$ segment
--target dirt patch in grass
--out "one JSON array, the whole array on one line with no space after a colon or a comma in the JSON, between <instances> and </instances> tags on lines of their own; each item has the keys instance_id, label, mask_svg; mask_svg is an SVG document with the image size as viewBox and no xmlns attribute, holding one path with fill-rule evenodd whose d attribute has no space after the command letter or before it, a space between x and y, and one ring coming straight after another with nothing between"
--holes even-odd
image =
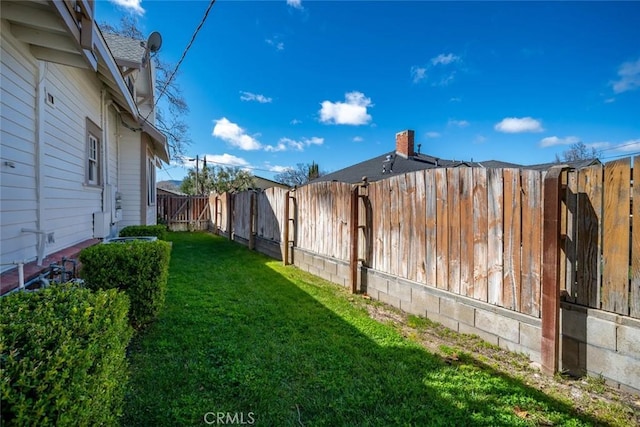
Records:
<instances>
[{"instance_id":1,"label":"dirt patch in grass","mask_svg":"<svg viewBox=\"0 0 640 427\"><path fill-rule=\"evenodd\" d=\"M372 300L367 294L349 298L354 304L364 306L373 319L394 327L406 338L419 343L429 351L440 356L449 364L470 363L477 366L488 367L504 374L517 378L527 385L574 406L578 411L614 425L640 425L640 396L618 390L607 385L603 378L592 377L576 378L561 374L550 376L541 373L539 365L530 361L527 355L508 351L482 340L479 336L458 333L426 318L408 314L388 305Z\"/></svg>"}]
</instances>

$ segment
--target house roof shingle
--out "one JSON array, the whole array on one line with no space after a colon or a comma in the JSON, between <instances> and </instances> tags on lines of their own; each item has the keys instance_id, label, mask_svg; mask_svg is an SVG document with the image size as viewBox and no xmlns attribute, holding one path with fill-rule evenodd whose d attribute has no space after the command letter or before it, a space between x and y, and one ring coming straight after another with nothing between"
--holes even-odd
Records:
<instances>
[{"instance_id":1,"label":"house roof shingle","mask_svg":"<svg viewBox=\"0 0 640 427\"><path fill-rule=\"evenodd\" d=\"M143 63L143 59L146 53L145 42L144 40L139 40L111 33L104 32L103 35L112 54L116 60L124 61L139 66Z\"/></svg>"},{"instance_id":2,"label":"house roof shingle","mask_svg":"<svg viewBox=\"0 0 640 427\"><path fill-rule=\"evenodd\" d=\"M573 168L578 169L599 163L598 159L593 159L562 163L555 162L532 165L524 165L494 160L478 162L441 159L430 155L418 154L407 158L397 155L395 151L392 151L317 178L310 182L340 181L353 184L361 182L363 177L367 177L368 182L373 182L396 175L428 169L454 167L512 168L526 169L543 171L555 166L563 165Z\"/></svg>"}]
</instances>

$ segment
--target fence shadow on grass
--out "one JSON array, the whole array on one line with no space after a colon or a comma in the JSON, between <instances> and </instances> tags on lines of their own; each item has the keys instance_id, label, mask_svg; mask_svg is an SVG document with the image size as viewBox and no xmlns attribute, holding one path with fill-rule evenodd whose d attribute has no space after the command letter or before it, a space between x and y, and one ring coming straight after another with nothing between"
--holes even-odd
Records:
<instances>
[{"instance_id":1,"label":"fence shadow on grass","mask_svg":"<svg viewBox=\"0 0 640 427\"><path fill-rule=\"evenodd\" d=\"M486 366L480 369L469 364L449 365L439 357L407 341L391 328L373 321L344 298L331 298L339 289L298 284L299 273L291 267L274 269L273 261L227 240L202 233L171 235L174 242L167 303L156 324L134 342L130 355L132 375L123 425L203 425L220 419L240 423L271 426L485 425L496 426L529 425L551 420L554 424L569 423L579 417L586 424L603 424L597 420L576 414L572 408Z\"/></svg>"}]
</instances>

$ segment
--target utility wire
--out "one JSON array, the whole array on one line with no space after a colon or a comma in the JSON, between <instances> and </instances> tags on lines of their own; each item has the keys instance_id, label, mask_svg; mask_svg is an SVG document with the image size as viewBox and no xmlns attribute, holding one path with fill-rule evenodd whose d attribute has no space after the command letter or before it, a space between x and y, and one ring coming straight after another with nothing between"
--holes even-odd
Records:
<instances>
[{"instance_id":1,"label":"utility wire","mask_svg":"<svg viewBox=\"0 0 640 427\"><path fill-rule=\"evenodd\" d=\"M210 160L207 159L206 161L208 165L210 163L222 166L235 167L237 167L243 169L247 169L265 172L272 173L279 173L278 171L270 170L247 165L247 166L243 165L239 165L228 163L218 162ZM284 169L292 169L294 168L288 167Z\"/></svg>"},{"instance_id":2,"label":"utility wire","mask_svg":"<svg viewBox=\"0 0 640 427\"><path fill-rule=\"evenodd\" d=\"M211 0L199 24L195 30L188 44L185 48L178 62L156 98L153 108L152 108L144 119L145 122L148 121L148 117L150 116L152 111L156 108L160 99L164 94L175 76L181 64L182 63L195 40L199 32L203 26L207 19L210 11L214 4L216 0Z\"/></svg>"},{"instance_id":3,"label":"utility wire","mask_svg":"<svg viewBox=\"0 0 640 427\"><path fill-rule=\"evenodd\" d=\"M640 145L640 140L635 140L637 141L630 142L612 146L610 147L599 150L600 152L614 150L625 147L630 146L636 145Z\"/></svg>"}]
</instances>

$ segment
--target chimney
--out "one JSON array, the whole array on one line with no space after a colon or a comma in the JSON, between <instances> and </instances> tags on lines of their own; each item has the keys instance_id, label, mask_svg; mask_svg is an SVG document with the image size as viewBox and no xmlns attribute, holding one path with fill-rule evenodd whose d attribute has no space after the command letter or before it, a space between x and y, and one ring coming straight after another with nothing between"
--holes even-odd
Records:
<instances>
[{"instance_id":1,"label":"chimney","mask_svg":"<svg viewBox=\"0 0 640 427\"><path fill-rule=\"evenodd\" d=\"M406 130L396 134L396 154L405 158L409 157L414 156L414 130Z\"/></svg>"}]
</instances>

